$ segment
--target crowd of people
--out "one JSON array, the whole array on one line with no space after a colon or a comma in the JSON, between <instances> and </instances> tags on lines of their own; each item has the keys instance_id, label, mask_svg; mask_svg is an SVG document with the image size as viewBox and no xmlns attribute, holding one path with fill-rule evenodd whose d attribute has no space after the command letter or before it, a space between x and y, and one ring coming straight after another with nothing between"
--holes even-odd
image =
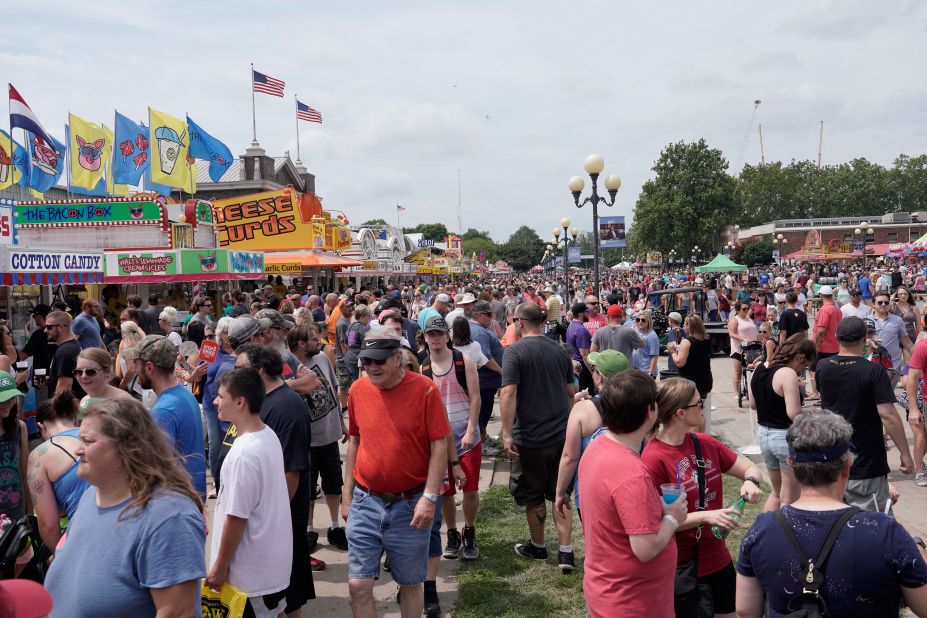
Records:
<instances>
[{"instance_id":1,"label":"crowd of people","mask_svg":"<svg viewBox=\"0 0 927 618\"><path fill-rule=\"evenodd\" d=\"M192 299L184 321L166 299L128 297L114 342L100 301L89 297L78 307L36 305L28 343L17 351L9 327L1 323L0 386L0 515L16 522L35 514L35 543L19 552L12 575L43 582L61 616L197 614L202 592L233 586L247 597L247 616L297 616L315 596L313 575L327 566L312 556L320 542L314 503L324 501L331 524L324 530L328 546L347 553L347 595L354 616L375 616L374 582L386 569L397 584L402 615L441 614L436 581L440 559L480 559L480 469L484 457L511 459L510 493L526 517L526 537L512 540L514 553L526 560L549 561L545 530L549 508L556 531L556 567L565 575L576 571L572 509L578 514L584 539L583 590L589 614L675 616L784 615L803 602L826 602L832 614L895 615L902 599L918 614L927 613L927 573L923 545L890 516L900 493L888 480L888 441L899 450L901 471L927 487L927 441L923 421L927 340L917 304L903 281L850 270L835 273L776 270L739 276L663 271L615 274L599 295L577 273L568 290L542 273L434 284L387 285L324 295L297 282ZM712 346L705 324L726 321L737 390L744 370L750 372L749 400L759 423L758 440L771 488L766 496L763 470L718 439L711 422ZM723 539L738 524L744 504L764 501L764 512L744 537L736 567ZM788 591L806 576L807 557L823 572L822 544L833 546L818 596ZM20 401L28 383L36 393L35 427L20 419ZM903 405L915 440L912 454L895 403ZM740 479L737 495L724 495L722 476ZM497 401L501 435L487 430ZM209 500L216 500L211 521L204 514ZM658 315L667 318L664 332L655 330Z\"/></svg>"}]
</instances>

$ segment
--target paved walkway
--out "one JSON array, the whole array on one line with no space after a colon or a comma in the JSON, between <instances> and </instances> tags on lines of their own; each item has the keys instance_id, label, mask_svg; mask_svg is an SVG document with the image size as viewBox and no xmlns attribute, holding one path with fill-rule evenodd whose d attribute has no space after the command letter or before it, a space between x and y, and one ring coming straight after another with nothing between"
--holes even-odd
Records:
<instances>
[{"instance_id":1,"label":"paved walkway","mask_svg":"<svg viewBox=\"0 0 927 618\"><path fill-rule=\"evenodd\" d=\"M330 523L327 507L320 501L314 515L314 525L320 533L319 547L314 556L327 562L327 570L313 574L317 598L310 603L304 615L319 615L333 618L351 615L348 600L347 577L347 553L328 546L325 540L325 531ZM753 438L748 407L738 409L736 396L731 383L733 363L730 359L717 357L711 361L715 387L712 396L712 405L718 407L713 412L713 430L723 439L736 447L752 444ZM889 463L893 470L889 477L901 493L901 499L895 507L895 515L911 534L927 537L927 519L923 515L927 510L927 489L916 486L913 477L897 472L899 460L897 449L893 448L888 453ZM456 600L458 560L441 560L437 584L442 609L448 616ZM378 616L399 616L399 608L395 600L396 586L389 574L384 572L374 588ZM507 484L510 466L507 461L484 461L481 472L480 487L485 488L492 484ZM501 430L496 400L496 414L489 426L490 435L497 435ZM214 500L210 500L207 506L207 521L211 523ZM765 467L760 456L754 456L749 458L759 465L765 474ZM458 525L462 526L462 512L458 506ZM909 429L905 423L909 444L913 445ZM661 367L665 367L666 359L661 357Z\"/></svg>"}]
</instances>

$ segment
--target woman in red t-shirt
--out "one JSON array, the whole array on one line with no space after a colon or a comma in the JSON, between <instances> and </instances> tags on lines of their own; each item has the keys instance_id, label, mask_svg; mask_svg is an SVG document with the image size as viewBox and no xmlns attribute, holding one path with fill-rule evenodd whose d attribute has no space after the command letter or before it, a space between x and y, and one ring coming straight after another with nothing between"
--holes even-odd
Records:
<instances>
[{"instance_id":1,"label":"woman in red t-shirt","mask_svg":"<svg viewBox=\"0 0 927 618\"><path fill-rule=\"evenodd\" d=\"M699 496L695 449L691 432L701 425L703 414L703 403L693 382L684 378L671 378L658 383L658 420L660 428L655 438L648 443L642 454L642 461L649 471L657 488L666 483L680 482L685 490L688 502L688 517L676 533L679 565L692 561L696 540L699 544L697 569L700 584L707 584L712 588L715 616L733 616L735 611L735 590L736 574L725 542L714 537L710 530L713 525L730 530L739 524L732 517L738 511L727 507L723 492L722 473L745 480L739 494L753 504L762 497L759 468L708 434L695 434L699 442L702 459L705 463L705 511L697 512ZM686 615L685 608L677 608L677 616Z\"/></svg>"}]
</instances>

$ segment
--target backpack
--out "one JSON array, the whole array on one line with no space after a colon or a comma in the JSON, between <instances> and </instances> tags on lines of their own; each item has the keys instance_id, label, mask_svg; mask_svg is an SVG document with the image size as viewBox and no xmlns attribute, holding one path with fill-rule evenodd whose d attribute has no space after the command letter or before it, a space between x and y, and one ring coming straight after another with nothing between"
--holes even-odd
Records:
<instances>
[{"instance_id":1,"label":"backpack","mask_svg":"<svg viewBox=\"0 0 927 618\"><path fill-rule=\"evenodd\" d=\"M838 518L831 528L815 560L809 560L802 550L792 530L780 510L773 513L774 519L784 534L786 538L799 555L800 564L807 565L801 592L790 599L787 607L788 613L784 615L790 618L826 618L830 615L825 601L819 591L825 580L825 575L823 568L835 543L838 536L850 518L862 510L856 507L850 507Z\"/></svg>"},{"instance_id":2,"label":"backpack","mask_svg":"<svg viewBox=\"0 0 927 618\"><path fill-rule=\"evenodd\" d=\"M455 349L451 349L456 378L458 382L465 392L469 395L466 376L465 364L463 354L459 351ZM421 364L421 373L429 378L433 378L433 373L430 359L430 355L426 354L422 359Z\"/></svg>"}]
</instances>

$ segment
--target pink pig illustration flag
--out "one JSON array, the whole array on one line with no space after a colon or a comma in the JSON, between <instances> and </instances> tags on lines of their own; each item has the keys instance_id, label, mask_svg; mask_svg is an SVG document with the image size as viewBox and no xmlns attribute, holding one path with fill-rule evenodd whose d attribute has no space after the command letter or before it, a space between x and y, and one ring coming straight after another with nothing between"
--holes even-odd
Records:
<instances>
[{"instance_id":1,"label":"pink pig illustration flag","mask_svg":"<svg viewBox=\"0 0 927 618\"><path fill-rule=\"evenodd\" d=\"M110 156L111 140L106 134L101 126L87 121L69 113L69 140L68 151L72 185L90 190L94 189L104 177L106 166L106 158Z\"/></svg>"}]
</instances>

